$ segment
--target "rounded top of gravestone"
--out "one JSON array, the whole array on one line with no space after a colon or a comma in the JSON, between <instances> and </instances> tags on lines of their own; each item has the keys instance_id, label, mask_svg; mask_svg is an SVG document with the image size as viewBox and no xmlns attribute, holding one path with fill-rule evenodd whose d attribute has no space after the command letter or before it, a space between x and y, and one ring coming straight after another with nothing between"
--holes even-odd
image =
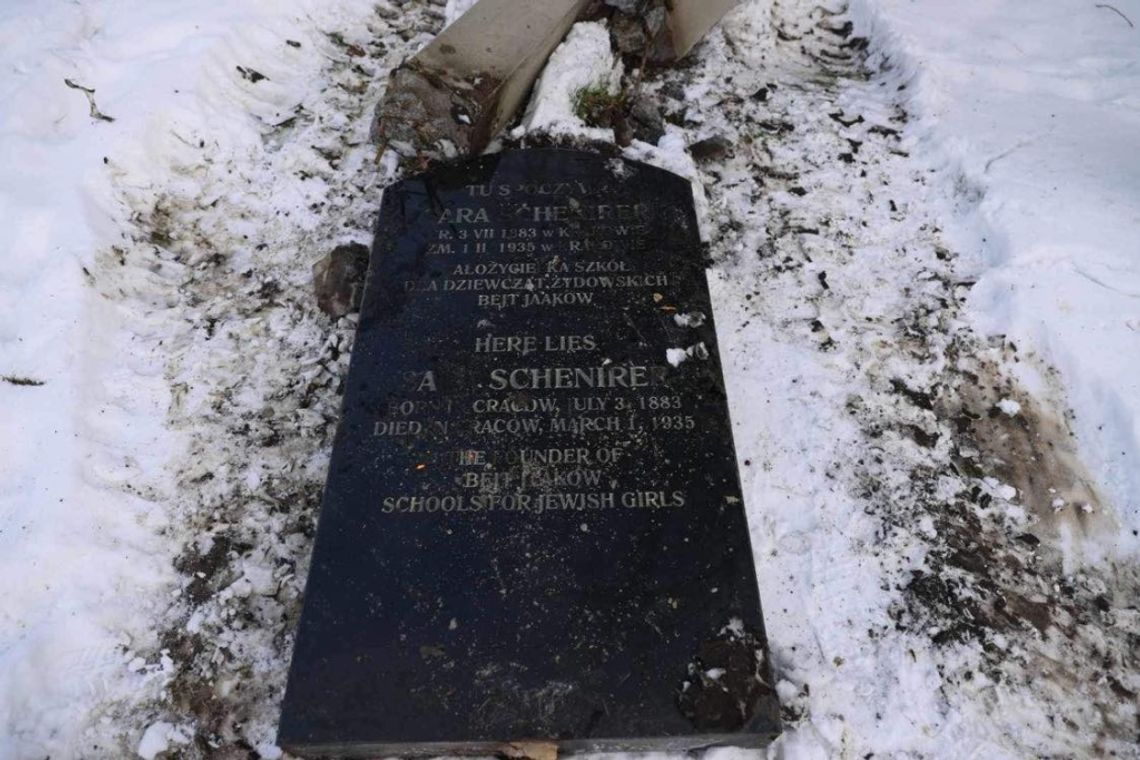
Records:
<instances>
[{"instance_id":1,"label":"rounded top of gravestone","mask_svg":"<svg viewBox=\"0 0 1140 760\"><path fill-rule=\"evenodd\" d=\"M404 183L421 182L443 191L488 181L492 176L533 187L536 192L541 192L544 184L551 195L559 194L556 182L587 178L611 180L615 185L628 182L638 184L654 194L682 190L687 193L691 192L689 180L665 169L641 161L619 156L609 156L592 151L557 148L536 148L507 150L446 163L404 179Z\"/></svg>"}]
</instances>

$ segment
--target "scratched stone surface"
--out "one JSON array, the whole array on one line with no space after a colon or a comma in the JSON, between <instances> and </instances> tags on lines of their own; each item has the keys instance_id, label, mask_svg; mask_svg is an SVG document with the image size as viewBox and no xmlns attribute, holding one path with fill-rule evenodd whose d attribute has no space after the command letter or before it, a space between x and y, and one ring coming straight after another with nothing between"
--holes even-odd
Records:
<instances>
[{"instance_id":1,"label":"scratched stone surface","mask_svg":"<svg viewBox=\"0 0 1140 760\"><path fill-rule=\"evenodd\" d=\"M717 745L760 746L778 732L778 705L770 685L767 649L696 221L688 181L648 165L576 151L536 150L496 154L404 181L385 191L280 724L279 744L295 752L355 755L490 752L507 741L556 741L563 750L691 748Z\"/></svg>"}]
</instances>

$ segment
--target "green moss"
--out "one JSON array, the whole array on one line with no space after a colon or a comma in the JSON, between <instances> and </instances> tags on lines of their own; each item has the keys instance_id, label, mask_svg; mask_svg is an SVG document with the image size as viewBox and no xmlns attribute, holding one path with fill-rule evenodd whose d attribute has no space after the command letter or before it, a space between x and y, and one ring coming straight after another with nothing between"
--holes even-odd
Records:
<instances>
[{"instance_id":1,"label":"green moss","mask_svg":"<svg viewBox=\"0 0 1140 760\"><path fill-rule=\"evenodd\" d=\"M606 87L596 85L579 89L574 95L574 113L587 125L593 127L612 127L625 111L628 97L627 93L623 91L615 94L610 93Z\"/></svg>"}]
</instances>

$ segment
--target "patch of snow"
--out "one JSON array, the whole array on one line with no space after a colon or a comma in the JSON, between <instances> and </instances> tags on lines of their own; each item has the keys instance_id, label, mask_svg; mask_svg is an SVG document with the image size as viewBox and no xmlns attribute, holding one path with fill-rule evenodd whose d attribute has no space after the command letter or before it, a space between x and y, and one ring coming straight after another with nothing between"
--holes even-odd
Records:
<instances>
[{"instance_id":1,"label":"patch of snow","mask_svg":"<svg viewBox=\"0 0 1140 760\"><path fill-rule=\"evenodd\" d=\"M552 53L534 87L534 92L520 125L512 133L513 138L536 132L557 136L565 136L613 142L613 129L588 126L575 112L577 99L581 91L588 88L601 88L613 95L619 91L621 76L621 65L611 52L609 32L603 22L579 22L572 27L564 41Z\"/></svg>"},{"instance_id":2,"label":"patch of snow","mask_svg":"<svg viewBox=\"0 0 1140 760\"><path fill-rule=\"evenodd\" d=\"M707 359L709 355L708 349L703 342L693 345L687 348L670 348L666 350L666 359L669 364L675 367L679 366L683 362L690 358L701 359Z\"/></svg>"},{"instance_id":3,"label":"patch of snow","mask_svg":"<svg viewBox=\"0 0 1140 760\"><path fill-rule=\"evenodd\" d=\"M606 166L614 175L620 179L625 179L632 175L627 164L623 161L617 158L614 158L607 161Z\"/></svg>"},{"instance_id":4,"label":"patch of snow","mask_svg":"<svg viewBox=\"0 0 1140 760\"><path fill-rule=\"evenodd\" d=\"M707 196L700 172L688 151L685 133L674 125L666 124L666 131L655 146L639 140L635 140L623 150L623 155L627 158L644 162L672 172L689 180L693 189L694 205L698 221L701 241L709 241L711 223Z\"/></svg>"},{"instance_id":5,"label":"patch of snow","mask_svg":"<svg viewBox=\"0 0 1140 760\"><path fill-rule=\"evenodd\" d=\"M1007 501L1014 500L1017 496L1017 489L1010 485L1003 483L992 477L988 477L983 479L986 485L995 496Z\"/></svg>"},{"instance_id":6,"label":"patch of snow","mask_svg":"<svg viewBox=\"0 0 1140 760\"><path fill-rule=\"evenodd\" d=\"M917 118L906 128L906 148L929 156L951 189L949 234L974 267L978 281L970 293L971 315L985 332L1005 335L1060 372L1081 449L1096 480L1126 527L1113 541L1123 552L1140 552L1140 418L1140 354L1136 324L1140 311L1140 161L1140 28L1140 1L1124 0L1110 5L1074 0L1035 3L983 0L933 4L896 0L857 0L852 6L857 33L871 38L873 50L899 70L909 112ZM1022 362L1022 380L1034 383L1033 364Z\"/></svg>"},{"instance_id":7,"label":"patch of snow","mask_svg":"<svg viewBox=\"0 0 1140 760\"><path fill-rule=\"evenodd\" d=\"M325 158L289 139L313 122L366 133L366 120L350 121L347 108L313 105L322 91L343 92L332 78L363 59L346 51L346 37L365 48L373 31L397 58L430 34L398 35L376 14L372 0L238 1L216 4L114 0L84 3L8 0L0 15L0 252L0 376L28 377L44 385L22 387L0 380L0 735L0 758L129 756L138 747L148 755L192 732L193 715L170 715L168 683L189 668L184 651L167 650L162 635L204 633L211 646L226 647L256 672L250 693L276 688L268 683L285 669L266 626L246 626L247 638L202 609L185 616L186 582L207 580L201 570L180 578L174 559L210 539L185 504L212 477L243 493L241 508L250 514L286 474L320 466L320 442L311 438L302 457L272 457L266 450L232 463L217 430L206 456L189 453L194 434L170 419L181 408L200 426L215 418L206 410L216 381L256 404L256 370L234 383L226 332L246 326L247 358L265 352L264 335L291 332L319 350L329 328L308 336L304 322L221 309L214 315L222 340L196 345L186 334L205 336L177 290L211 267L207 256L252 274L232 292L266 283L249 237L274 239L274 225L320 226L311 208L338 184ZM284 622L272 560L236 557L233 591L205 599ZM215 208L230 235L209 255L209 232L198 239L172 197L192 197L195 210ZM253 747L272 737L275 706L251 707L241 738ZM283 533L265 543L303 565L306 545ZM92 98L112 122L92 118L86 95L63 84L65 78L94 91ZM309 267L292 246L290 271L303 279ZM366 146L340 164L346 173L372 152ZM288 436L305 439L305 418L298 414ZM265 156L281 156L283 164L258 174ZM400 13L421 24L420 9ZM290 375L321 370L293 365ZM257 186L281 205L262 202ZM218 520L218 536L235 526ZM176 355L194 369L179 371Z\"/></svg>"},{"instance_id":8,"label":"patch of snow","mask_svg":"<svg viewBox=\"0 0 1140 760\"><path fill-rule=\"evenodd\" d=\"M271 743L262 743L257 746L256 750L259 756L264 760L280 760L284 754L281 748Z\"/></svg>"},{"instance_id":9,"label":"patch of snow","mask_svg":"<svg viewBox=\"0 0 1140 760\"><path fill-rule=\"evenodd\" d=\"M172 745L186 745L190 743L192 737L185 729L164 721L160 721L150 725L144 732L137 748L137 754L144 760L153 760L161 754L170 749Z\"/></svg>"},{"instance_id":10,"label":"patch of snow","mask_svg":"<svg viewBox=\"0 0 1140 760\"><path fill-rule=\"evenodd\" d=\"M465 13L479 1L477 0L447 0L444 10L445 21L445 25L450 25Z\"/></svg>"},{"instance_id":11,"label":"patch of snow","mask_svg":"<svg viewBox=\"0 0 1140 760\"><path fill-rule=\"evenodd\" d=\"M797 697L799 690L795 685L785 679L780 679L776 685L776 690L779 700L784 704L789 704Z\"/></svg>"},{"instance_id":12,"label":"patch of snow","mask_svg":"<svg viewBox=\"0 0 1140 760\"><path fill-rule=\"evenodd\" d=\"M706 319L705 315L701 312L686 312L684 313L678 313L674 315L674 320L677 325L683 327L698 327L705 323Z\"/></svg>"},{"instance_id":13,"label":"patch of snow","mask_svg":"<svg viewBox=\"0 0 1140 760\"><path fill-rule=\"evenodd\" d=\"M999 410L1008 416L1015 416L1021 412L1021 405L1016 401L1009 399L1003 399L998 402L997 406Z\"/></svg>"}]
</instances>

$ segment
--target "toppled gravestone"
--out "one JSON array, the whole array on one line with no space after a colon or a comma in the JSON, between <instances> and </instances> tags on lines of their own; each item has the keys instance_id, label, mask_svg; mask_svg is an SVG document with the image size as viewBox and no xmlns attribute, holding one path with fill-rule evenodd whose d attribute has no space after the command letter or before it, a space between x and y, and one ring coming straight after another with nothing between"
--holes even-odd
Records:
<instances>
[{"instance_id":1,"label":"toppled gravestone","mask_svg":"<svg viewBox=\"0 0 1140 760\"><path fill-rule=\"evenodd\" d=\"M605 4L617 10L610 23L616 47L623 55L641 55L649 64L664 65L683 58L692 48L726 12L737 4L740 0L605 0Z\"/></svg>"},{"instance_id":2,"label":"toppled gravestone","mask_svg":"<svg viewBox=\"0 0 1140 760\"><path fill-rule=\"evenodd\" d=\"M562 752L693 750L716 746L762 747L780 733L779 715L691 185L687 179L648 165L583 151L517 149L449 164L386 188L313 553L276 743L294 755L349 757L475 755L537 760Z\"/></svg>"},{"instance_id":3,"label":"toppled gravestone","mask_svg":"<svg viewBox=\"0 0 1140 760\"><path fill-rule=\"evenodd\" d=\"M533 3L514 0L482 0L392 73L386 95L377 110L372 137L382 146L393 149L402 156L445 159L480 153L494 136L514 117L547 59L585 7L589 0L545 0Z\"/></svg>"},{"instance_id":4,"label":"toppled gravestone","mask_svg":"<svg viewBox=\"0 0 1140 760\"><path fill-rule=\"evenodd\" d=\"M482 0L437 36L433 42L392 72L386 94L376 111L370 138L382 148L389 148L405 158L444 160L481 153L495 136L510 123L525 100L547 59L582 13L591 5L590 0L545 0L536 3L517 0ZM683 57L738 0L605 0L615 45L622 55L637 55L650 64L664 65ZM661 128L647 111L637 118L639 128L652 135Z\"/></svg>"}]
</instances>

